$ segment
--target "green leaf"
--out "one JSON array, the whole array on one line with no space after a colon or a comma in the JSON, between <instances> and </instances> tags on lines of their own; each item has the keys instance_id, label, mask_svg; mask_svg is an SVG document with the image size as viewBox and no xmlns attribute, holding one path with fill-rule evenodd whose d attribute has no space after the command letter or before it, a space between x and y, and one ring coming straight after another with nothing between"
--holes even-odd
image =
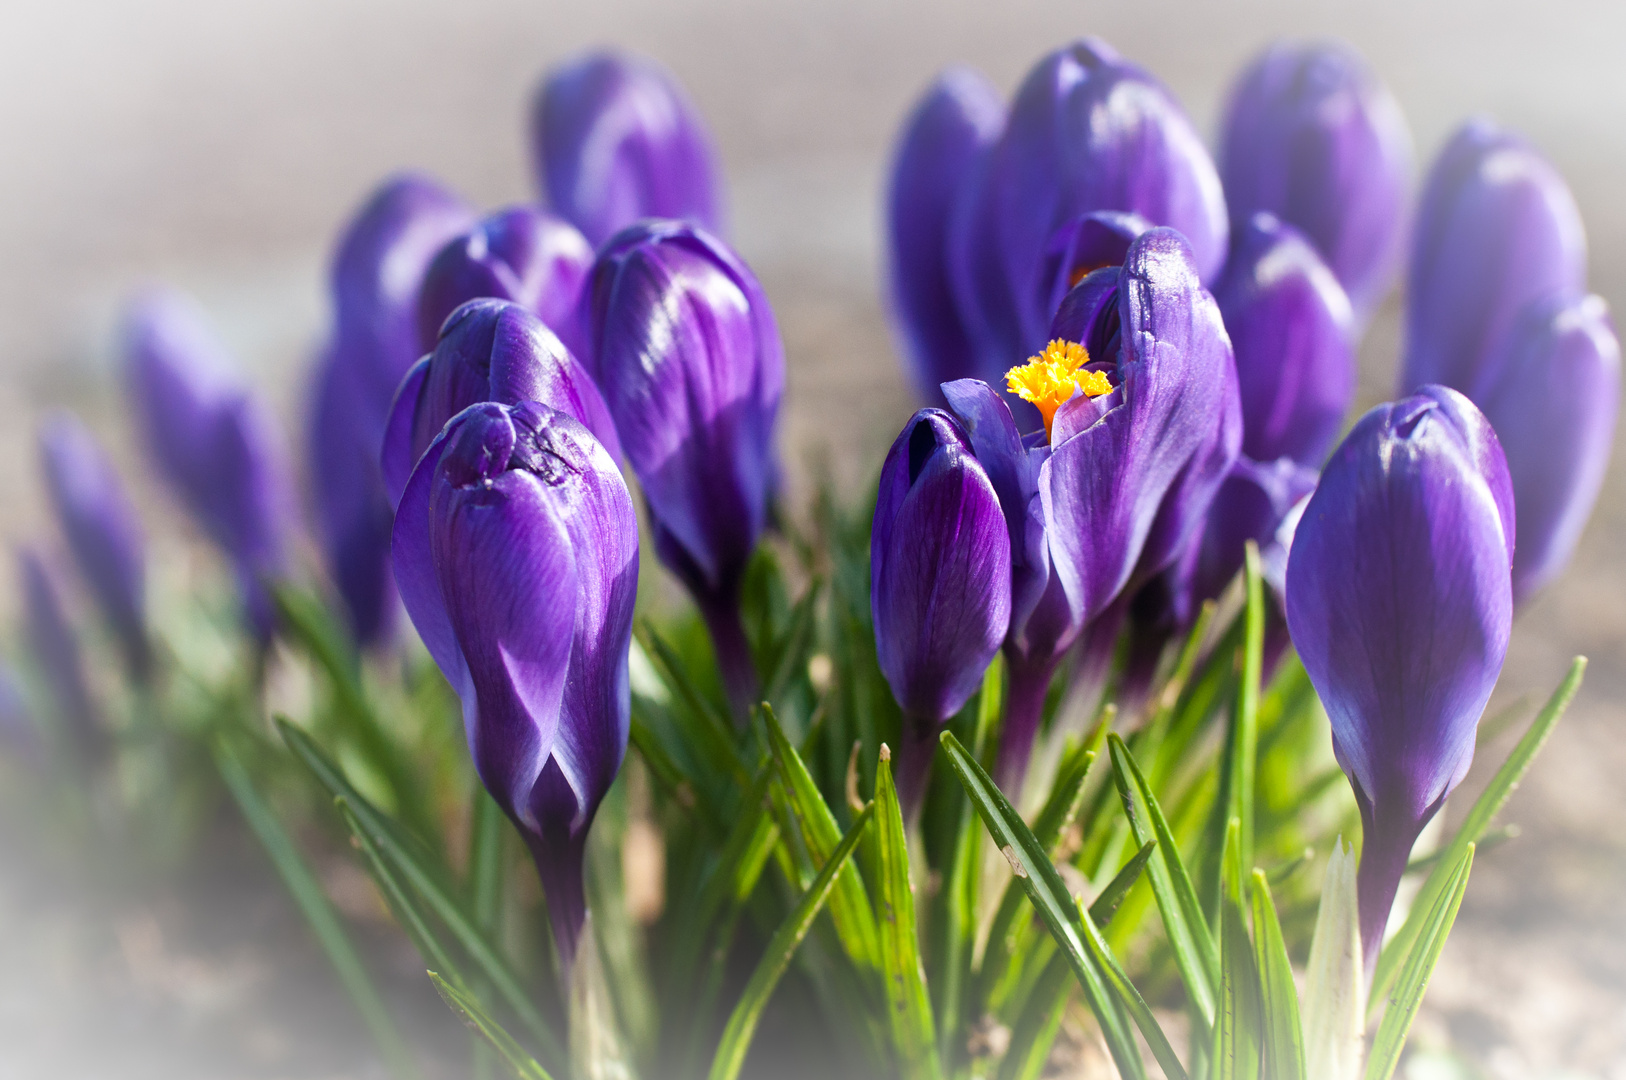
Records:
<instances>
[{"instance_id":1,"label":"green leaf","mask_svg":"<svg viewBox=\"0 0 1626 1080\"><path fill-rule=\"evenodd\" d=\"M1452 866L1449 880L1428 912L1391 993L1367 1063L1365 1080L1389 1080L1398 1064L1404 1044L1463 898L1474 856L1475 847L1471 842Z\"/></svg>"},{"instance_id":2,"label":"green leaf","mask_svg":"<svg viewBox=\"0 0 1626 1080\"><path fill-rule=\"evenodd\" d=\"M1157 841L1158 855L1149 866L1151 886L1173 954L1189 997L1208 1030L1215 1022L1216 992L1220 982L1220 958L1190 876L1180 854L1179 846L1158 802L1124 741L1115 734L1108 737L1115 782L1137 842Z\"/></svg>"},{"instance_id":3,"label":"green leaf","mask_svg":"<svg viewBox=\"0 0 1626 1080\"><path fill-rule=\"evenodd\" d=\"M1353 848L1337 837L1326 871L1308 963L1303 1019L1307 1074L1317 1080L1357 1080L1363 1046L1365 1004L1361 986L1363 973L1356 878L1357 863Z\"/></svg>"},{"instance_id":4,"label":"green leaf","mask_svg":"<svg viewBox=\"0 0 1626 1080\"><path fill-rule=\"evenodd\" d=\"M709 1080L735 1080L743 1063L761 1013L796 949L807 933L833 887L838 873L858 843L874 812L872 803L858 815L838 846L793 910L775 932L727 1023L709 1074Z\"/></svg>"},{"instance_id":5,"label":"green leaf","mask_svg":"<svg viewBox=\"0 0 1626 1080\"><path fill-rule=\"evenodd\" d=\"M425 903L457 941L483 977L487 979L550 1060L564 1060L561 1043L532 1001L531 997L500 957L500 953L479 930L476 920L455 897L444 876L422 858L409 837L403 837L397 825L368 802L305 733L280 718L277 725L288 745L332 796L344 798L359 823L375 843L385 860Z\"/></svg>"},{"instance_id":6,"label":"green leaf","mask_svg":"<svg viewBox=\"0 0 1626 1080\"><path fill-rule=\"evenodd\" d=\"M1261 869L1252 871L1252 902L1255 955L1260 978L1263 1015L1262 1036L1262 1075L1270 1080L1302 1080L1306 1078L1303 1039L1296 987L1286 946L1266 875Z\"/></svg>"},{"instance_id":7,"label":"green leaf","mask_svg":"<svg viewBox=\"0 0 1626 1080\"><path fill-rule=\"evenodd\" d=\"M1386 996L1403 958L1410 954L1413 943L1421 932L1422 921L1445 890L1468 844L1477 844L1546 741L1581 685L1587 662L1585 657L1575 657L1566 676L1479 797L1425 882L1400 930L1380 953L1372 983L1369 1007Z\"/></svg>"},{"instance_id":8,"label":"green leaf","mask_svg":"<svg viewBox=\"0 0 1626 1080\"><path fill-rule=\"evenodd\" d=\"M918 946L913 888L909 876L909 863L902 812L890 769L890 754L883 743L877 774L876 805L881 886L878 906L880 941L887 1004L900 1071L905 1078L932 1078L940 1073L931 1005Z\"/></svg>"},{"instance_id":9,"label":"green leaf","mask_svg":"<svg viewBox=\"0 0 1626 1080\"><path fill-rule=\"evenodd\" d=\"M377 992L338 915L312 871L306 865L288 834L254 787L245 768L222 737L213 741L213 753L219 774L307 922L392 1073L405 1080L420 1076L399 1032Z\"/></svg>"},{"instance_id":10,"label":"green leaf","mask_svg":"<svg viewBox=\"0 0 1626 1080\"><path fill-rule=\"evenodd\" d=\"M680 657L645 619L634 624L637 639L666 686L685 708L674 708L670 712L673 718L683 724L685 742L706 761L723 769L742 790L751 781L736 747L733 727L694 683Z\"/></svg>"},{"instance_id":11,"label":"green leaf","mask_svg":"<svg viewBox=\"0 0 1626 1080\"><path fill-rule=\"evenodd\" d=\"M1135 1022L1169 1080L1186 1080L1186 1072L1149 1007L1114 956L1080 897L1074 899L1084 933L1084 940L1093 960L1105 975L1107 983L1117 995L1120 1002Z\"/></svg>"},{"instance_id":12,"label":"green leaf","mask_svg":"<svg viewBox=\"0 0 1626 1080\"><path fill-rule=\"evenodd\" d=\"M1251 867L1253 863L1255 821L1254 806L1258 749L1258 722L1265 612L1258 546L1250 540L1245 546L1244 577L1246 602L1243 619L1244 631L1239 686L1228 758L1227 815L1239 821L1239 857L1242 867Z\"/></svg>"},{"instance_id":13,"label":"green leaf","mask_svg":"<svg viewBox=\"0 0 1626 1080\"><path fill-rule=\"evenodd\" d=\"M546 1070L533 1058L494 1020L487 1014L476 999L431 970L427 975L449 1008L462 1017L465 1023L484 1037L521 1080L552 1080Z\"/></svg>"},{"instance_id":14,"label":"green leaf","mask_svg":"<svg viewBox=\"0 0 1626 1080\"><path fill-rule=\"evenodd\" d=\"M1103 929L1110 923L1124 897L1139 879L1140 875L1158 846L1156 840L1148 840L1103 889L1089 909L1092 919Z\"/></svg>"},{"instance_id":15,"label":"green leaf","mask_svg":"<svg viewBox=\"0 0 1626 1080\"><path fill-rule=\"evenodd\" d=\"M1009 1048L1000 1063L997 1080L1041 1080L1052 1048L1059 1033L1073 979L1069 958L1058 948L1045 964L1011 1030Z\"/></svg>"},{"instance_id":16,"label":"green leaf","mask_svg":"<svg viewBox=\"0 0 1626 1080\"><path fill-rule=\"evenodd\" d=\"M1145 1076L1136 1044L1120 1004L1084 944L1076 908L1056 868L1019 815L982 768L949 732L942 734L942 745L950 762L989 831L1021 881L1029 899L1068 960L1099 1023L1120 1074L1136 1080Z\"/></svg>"},{"instance_id":17,"label":"green leaf","mask_svg":"<svg viewBox=\"0 0 1626 1080\"><path fill-rule=\"evenodd\" d=\"M776 659L764 687L763 699L770 702L779 700L785 693L796 675L806 670L808 658L814 638L816 605L823 588L823 580L815 578L790 613L786 630L774 650Z\"/></svg>"},{"instance_id":18,"label":"green leaf","mask_svg":"<svg viewBox=\"0 0 1626 1080\"><path fill-rule=\"evenodd\" d=\"M1241 908L1240 822L1233 817L1227 827L1222 867L1222 894L1220 900L1221 977L1218 1009L1213 1035L1213 1075L1216 1080L1256 1080L1259 1076L1260 995L1258 974L1254 966L1253 954Z\"/></svg>"},{"instance_id":19,"label":"green leaf","mask_svg":"<svg viewBox=\"0 0 1626 1080\"><path fill-rule=\"evenodd\" d=\"M814 865L822 865L839 844L842 834L839 826L802 760L787 739L772 707L764 703L762 714L770 748L790 810ZM836 886L827 904L840 941L854 964L862 971L880 971L881 950L872 907L857 867L849 862L838 873Z\"/></svg>"}]
</instances>

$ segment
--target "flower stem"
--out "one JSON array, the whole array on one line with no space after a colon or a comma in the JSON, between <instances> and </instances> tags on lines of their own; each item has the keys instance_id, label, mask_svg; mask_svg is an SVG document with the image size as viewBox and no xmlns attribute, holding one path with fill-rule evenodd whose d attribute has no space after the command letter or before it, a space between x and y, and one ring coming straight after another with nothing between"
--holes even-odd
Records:
<instances>
[{"instance_id":1,"label":"flower stem","mask_svg":"<svg viewBox=\"0 0 1626 1080\"><path fill-rule=\"evenodd\" d=\"M724 689L737 725L744 725L760 695L760 680L740 615L738 604L724 600L702 601L699 607L711 637Z\"/></svg>"},{"instance_id":2,"label":"flower stem","mask_svg":"<svg viewBox=\"0 0 1626 1080\"><path fill-rule=\"evenodd\" d=\"M1042 720L1045 701L1056 664L1055 658L1036 662L1022 659L1007 648L1008 692L995 769L995 782L1013 802L1019 801L1023 782L1032 756L1033 746Z\"/></svg>"}]
</instances>

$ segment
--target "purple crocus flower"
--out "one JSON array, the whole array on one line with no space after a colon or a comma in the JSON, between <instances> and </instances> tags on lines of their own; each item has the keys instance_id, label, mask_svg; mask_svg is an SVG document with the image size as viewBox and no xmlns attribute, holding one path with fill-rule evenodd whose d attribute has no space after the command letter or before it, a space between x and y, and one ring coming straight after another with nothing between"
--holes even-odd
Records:
<instances>
[{"instance_id":1,"label":"purple crocus flower","mask_svg":"<svg viewBox=\"0 0 1626 1080\"><path fill-rule=\"evenodd\" d=\"M1409 131L1395 99L1356 52L1343 43L1277 44L1267 49L1240 77L1230 97L1221 143L1220 168L1234 232L1241 230L1256 212L1268 212L1297 228L1310 240L1347 293L1359 320L1364 321L1379 304L1394 278L1405 234L1407 192L1413 157Z\"/></svg>"},{"instance_id":2,"label":"purple crocus flower","mask_svg":"<svg viewBox=\"0 0 1626 1080\"><path fill-rule=\"evenodd\" d=\"M1024 367L1009 372L1009 386L1039 406L1049 431L1022 436L1007 405L988 386L965 379L943 388L1001 502L1009 530L1012 570L1012 614L1005 646L1011 683L996 775L1005 790L1017 790L1024 776L1047 688L1060 659L1088 625L1105 616L1119 596L1156 576L1193 542L1217 490L1237 456L1241 424L1234 363L1215 302L1200 283L1188 243L1172 229L1157 227L1133 239L1122 267L1098 268L1069 293L1056 317L1051 347Z\"/></svg>"},{"instance_id":3,"label":"purple crocus flower","mask_svg":"<svg viewBox=\"0 0 1626 1080\"><path fill-rule=\"evenodd\" d=\"M1065 296L1090 273L1100 268L1122 266L1132 242L1153 225L1138 214L1118 211L1097 211L1082 215L1058 229L1052 236L1043 254L1038 279L1044 310L1056 312Z\"/></svg>"},{"instance_id":4,"label":"purple crocus flower","mask_svg":"<svg viewBox=\"0 0 1626 1080\"><path fill-rule=\"evenodd\" d=\"M593 249L577 229L555 215L526 206L517 206L490 215L469 231L448 242L431 261L425 274L418 304L419 352L433 351L445 319L464 302L479 298L494 298L516 302L538 316L575 353L583 350L577 327L577 303L593 259Z\"/></svg>"},{"instance_id":5,"label":"purple crocus flower","mask_svg":"<svg viewBox=\"0 0 1626 1080\"><path fill-rule=\"evenodd\" d=\"M1006 634L1012 612L1011 542L1000 502L961 425L945 411L928 409L915 413L893 445L883 465L871 537L871 605L879 664L905 716L898 770L900 794L912 817L922 798L939 731L976 689Z\"/></svg>"},{"instance_id":6,"label":"purple crocus flower","mask_svg":"<svg viewBox=\"0 0 1626 1080\"><path fill-rule=\"evenodd\" d=\"M536 171L550 207L578 228L595 247L640 218L655 217L686 220L718 234L723 231L721 178L712 141L699 114L672 76L652 60L609 51L587 55L552 72L538 92L532 115L532 146Z\"/></svg>"},{"instance_id":7,"label":"purple crocus flower","mask_svg":"<svg viewBox=\"0 0 1626 1080\"><path fill-rule=\"evenodd\" d=\"M531 400L562 411L586 426L605 447L618 465L622 451L602 396L591 377L544 323L519 304L486 298L467 302L443 322L442 335L433 352L414 365L403 379L390 414L382 449L383 474L392 500L398 501L414 466L448 421L469 406L486 400L512 405Z\"/></svg>"},{"instance_id":8,"label":"purple crocus flower","mask_svg":"<svg viewBox=\"0 0 1626 1080\"><path fill-rule=\"evenodd\" d=\"M272 627L273 609L265 580L280 576L284 568L284 531L292 499L284 445L267 408L240 383L222 347L209 332L194 304L176 292L156 291L138 297L127 313L125 335L126 375L139 426L158 470L205 532L233 562L250 628L264 641Z\"/></svg>"},{"instance_id":9,"label":"purple crocus flower","mask_svg":"<svg viewBox=\"0 0 1626 1080\"><path fill-rule=\"evenodd\" d=\"M980 167L972 171L951 229L949 257L951 278L960 309L983 355L983 379L995 383L1008 364L1043 347L1053 313L1049 308L1051 280L1041 280L1047 244L1061 226L1095 210L1135 212L1153 224L1173 226L1187 237L1199 275L1205 282L1218 273L1227 247L1228 225L1222 188L1210 157L1181 107L1159 81L1097 39L1085 39L1049 54L1029 73L1016 94L1005 130Z\"/></svg>"},{"instance_id":10,"label":"purple crocus flower","mask_svg":"<svg viewBox=\"0 0 1626 1080\"><path fill-rule=\"evenodd\" d=\"M692 225L668 221L645 221L622 231L600 250L586 297L594 370L630 465L639 479L653 526L656 554L692 593L712 635L725 685L737 713L743 716L756 693L757 677L738 611L743 573L767 520L777 481L774 430L784 382L784 355L773 313L753 273L725 244Z\"/></svg>"},{"instance_id":11,"label":"purple crocus flower","mask_svg":"<svg viewBox=\"0 0 1626 1080\"><path fill-rule=\"evenodd\" d=\"M1620 345L1605 304L1599 296L1559 297L1528 304L1468 394L1491 422L1506 454L1514 488L1518 540L1512 569L1515 601L1522 601L1557 575L1570 558L1601 488L1610 457L1620 392Z\"/></svg>"},{"instance_id":12,"label":"purple crocus flower","mask_svg":"<svg viewBox=\"0 0 1626 1080\"><path fill-rule=\"evenodd\" d=\"M1443 384L1470 393L1526 305L1553 297L1580 295L1585 289L1585 239L1579 212L1561 175L1535 150L1519 138L1483 120L1473 120L1458 131L1442 151L1429 173L1418 214L1409 269L1406 341L1401 387L1406 392L1428 383Z\"/></svg>"},{"instance_id":13,"label":"purple crocus flower","mask_svg":"<svg viewBox=\"0 0 1626 1080\"><path fill-rule=\"evenodd\" d=\"M1515 535L1513 491L1506 463L1492 427L1467 398L1445 387L1427 386L1409 398L1368 411L1334 453L1297 526L1287 567L1286 613L1292 639L1330 718L1335 755L1350 780L1362 816L1364 840L1358 879L1360 921L1368 975L1372 971L1398 884L1417 836L1465 774L1473 756L1476 726L1504 661L1512 615L1511 575Z\"/></svg>"},{"instance_id":14,"label":"purple crocus flower","mask_svg":"<svg viewBox=\"0 0 1626 1080\"><path fill-rule=\"evenodd\" d=\"M432 655L461 699L471 753L482 782L524 835L542 879L556 943L567 979L584 921L583 856L589 826L622 761L628 740L630 709L628 658L638 567L637 521L631 497L613 460L586 428L562 412L527 401L514 406L485 402L464 410L447 425L415 468L394 520L393 563L405 608Z\"/></svg>"},{"instance_id":15,"label":"purple crocus flower","mask_svg":"<svg viewBox=\"0 0 1626 1080\"><path fill-rule=\"evenodd\" d=\"M111 746L102 724L102 718L89 687L77 637L67 617L56 582L44 559L32 549L22 548L16 552L25 608L25 639L55 707L65 741L65 748L81 768L93 767L105 759Z\"/></svg>"},{"instance_id":16,"label":"purple crocus flower","mask_svg":"<svg viewBox=\"0 0 1626 1080\"><path fill-rule=\"evenodd\" d=\"M50 417L40 430L41 457L51 501L69 548L93 597L117 635L131 676L144 682L151 673L152 653L145 622L144 542L139 520L115 469L88 429L73 414L64 412Z\"/></svg>"},{"instance_id":17,"label":"purple crocus flower","mask_svg":"<svg viewBox=\"0 0 1626 1080\"><path fill-rule=\"evenodd\" d=\"M978 375L976 355L951 289L946 258L948 228L954 204L971 171L1004 127L1005 106L997 91L979 72L958 66L943 72L912 110L897 144L887 196L887 227L892 315L921 398L938 400L940 383Z\"/></svg>"},{"instance_id":18,"label":"purple crocus flower","mask_svg":"<svg viewBox=\"0 0 1626 1080\"><path fill-rule=\"evenodd\" d=\"M1243 453L1260 462L1286 456L1310 467L1318 467L1335 440L1352 401L1356 387L1353 316L1348 299L1332 273L1301 234L1269 214L1255 214L1236 235L1232 256L1213 292L1233 344L1243 415Z\"/></svg>"},{"instance_id":19,"label":"purple crocus flower","mask_svg":"<svg viewBox=\"0 0 1626 1080\"><path fill-rule=\"evenodd\" d=\"M389 639L398 607L387 563L391 507L379 473L378 454L389 406L401 378L421 352L418 339L418 300L425 272L437 250L473 225L474 213L461 199L425 176L403 173L384 182L367 199L340 236L329 273L335 325L316 367L307 435L311 489L318 533L326 561L357 641L367 646Z\"/></svg>"}]
</instances>

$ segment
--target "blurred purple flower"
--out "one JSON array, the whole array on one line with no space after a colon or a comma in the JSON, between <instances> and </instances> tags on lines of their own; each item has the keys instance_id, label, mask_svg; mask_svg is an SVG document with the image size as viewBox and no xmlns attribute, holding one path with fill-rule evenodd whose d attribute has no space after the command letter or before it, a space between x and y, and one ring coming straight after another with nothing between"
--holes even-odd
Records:
<instances>
[{"instance_id":1,"label":"blurred purple flower","mask_svg":"<svg viewBox=\"0 0 1626 1080\"><path fill-rule=\"evenodd\" d=\"M1398 104L1356 51L1341 43L1276 44L1268 48L1240 77L1230 96L1221 144L1220 166L1233 232L1242 230L1257 212L1268 212L1299 230L1311 242L1346 291L1357 317L1364 322L1378 306L1394 279L1405 235L1408 186L1413 157L1410 135Z\"/></svg>"},{"instance_id":2,"label":"blurred purple flower","mask_svg":"<svg viewBox=\"0 0 1626 1080\"><path fill-rule=\"evenodd\" d=\"M455 309L471 299L488 298L514 301L533 313L576 354L584 349L577 325L578 299L592 264L593 250L579 231L563 219L531 207L517 206L489 215L469 231L449 241L428 265L418 303L418 345L420 354L435 349L443 322Z\"/></svg>"},{"instance_id":3,"label":"blurred purple flower","mask_svg":"<svg viewBox=\"0 0 1626 1080\"><path fill-rule=\"evenodd\" d=\"M1360 919L1368 976L1374 964L1396 890L1417 836L1465 774L1472 759L1477 724L1503 664L1512 616L1511 566L1514 548L1513 490L1506 463L1491 426L1467 398L1448 388L1429 385L1412 397L1368 411L1334 453L1297 526L1287 568L1286 612L1292 639L1330 718L1335 756L1351 781L1363 821L1364 840L1358 882Z\"/></svg>"},{"instance_id":4,"label":"blurred purple flower","mask_svg":"<svg viewBox=\"0 0 1626 1080\"><path fill-rule=\"evenodd\" d=\"M898 772L900 795L912 819L920 803L940 730L975 691L1006 634L1011 614L1011 544L1000 502L959 423L939 409L916 412L894 443L883 465L871 537L871 605L879 664L905 717Z\"/></svg>"},{"instance_id":5,"label":"blurred purple flower","mask_svg":"<svg viewBox=\"0 0 1626 1080\"><path fill-rule=\"evenodd\" d=\"M126 376L139 427L158 471L208 535L233 562L249 626L262 641L269 636L275 613L265 584L283 573L285 531L291 499L285 449L268 408L241 385L226 354L207 329L196 306L177 292L154 291L137 298L127 312L125 332Z\"/></svg>"},{"instance_id":6,"label":"blurred purple flower","mask_svg":"<svg viewBox=\"0 0 1626 1080\"><path fill-rule=\"evenodd\" d=\"M563 969L569 973L585 917L583 854L589 826L623 759L628 739L630 708L628 660L638 564L637 513L615 463L586 428L561 412L528 401L513 406L485 402L464 410L440 433L415 469L395 517L393 564L406 610L439 666L461 698L470 749L481 780L526 838L541 877Z\"/></svg>"},{"instance_id":7,"label":"blurred purple flower","mask_svg":"<svg viewBox=\"0 0 1626 1080\"><path fill-rule=\"evenodd\" d=\"M1214 293L1233 345L1243 413L1243 452L1258 462L1288 456L1304 465L1318 467L1335 440L1354 397L1356 382L1353 317L1345 292L1309 243L1292 227L1265 213L1253 215L1236 235L1232 255Z\"/></svg>"},{"instance_id":8,"label":"blurred purple flower","mask_svg":"<svg viewBox=\"0 0 1626 1080\"><path fill-rule=\"evenodd\" d=\"M383 443L382 468L391 499L398 501L415 464L448 421L471 404L488 401L514 405L530 400L560 410L587 426L619 466L622 450L601 393L590 376L545 324L521 305L503 300L483 299L467 302L443 322L443 334L433 352L414 365L403 380L392 407Z\"/></svg>"},{"instance_id":9,"label":"blurred purple flower","mask_svg":"<svg viewBox=\"0 0 1626 1080\"><path fill-rule=\"evenodd\" d=\"M42 463L50 498L70 552L102 613L117 634L131 677L144 682L151 674L152 652L146 629L144 543L139 520L115 469L88 429L71 413L61 412L50 417L41 428L39 438Z\"/></svg>"},{"instance_id":10,"label":"blurred purple flower","mask_svg":"<svg viewBox=\"0 0 1626 1080\"><path fill-rule=\"evenodd\" d=\"M535 168L550 207L580 230L595 248L637 220L654 217L684 220L716 233L723 232L722 185L712 141L698 112L668 71L649 59L608 51L588 55L552 71L537 94L531 120L532 149Z\"/></svg>"},{"instance_id":11,"label":"blurred purple flower","mask_svg":"<svg viewBox=\"0 0 1626 1080\"><path fill-rule=\"evenodd\" d=\"M600 249L586 298L594 372L616 426L626 458L640 482L653 527L657 556L686 584L708 625L732 705L742 717L757 693L757 676L738 611L743 574L767 520L779 476L773 438L784 381L784 354L772 310L753 273L725 244L690 224L648 220L623 231Z\"/></svg>"},{"instance_id":12,"label":"blurred purple flower","mask_svg":"<svg viewBox=\"0 0 1626 1080\"><path fill-rule=\"evenodd\" d=\"M77 637L69 621L53 576L42 557L33 549L21 548L16 552L25 608L24 639L52 700L65 748L81 769L93 768L107 758L111 746L100 712L90 690Z\"/></svg>"}]
</instances>

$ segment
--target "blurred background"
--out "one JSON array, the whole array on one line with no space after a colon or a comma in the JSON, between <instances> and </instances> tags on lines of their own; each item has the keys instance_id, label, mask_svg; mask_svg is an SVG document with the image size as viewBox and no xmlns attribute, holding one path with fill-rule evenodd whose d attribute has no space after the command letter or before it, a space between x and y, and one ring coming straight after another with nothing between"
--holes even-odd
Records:
<instances>
[{"instance_id":1,"label":"blurred background","mask_svg":"<svg viewBox=\"0 0 1626 1080\"><path fill-rule=\"evenodd\" d=\"M80 408L120 450L133 446L118 391L113 327L121 298L158 279L192 290L253 379L273 394L297 446L311 354L325 328L325 264L335 230L388 171L421 167L487 207L536 197L524 127L531 93L545 67L588 46L612 44L656 56L687 86L717 137L728 180L732 239L764 281L786 337L790 381L782 445L794 473L823 458L847 485L866 483L912 404L890 341L881 300L880 196L895 128L935 70L953 61L975 64L1008 90L1040 54L1080 34L1098 34L1165 80L1211 138L1231 78L1273 37L1342 37L1364 52L1403 104L1423 167L1459 121L1481 111L1528 135L1569 179L1589 230L1592 290L1626 305L1626 9L1618 3L1318 3L810 2L364 2L357 0L70 2L7 5L0 61L0 416L0 531L12 542L40 529L45 516L32 441L34 417L53 404ZM1422 1046L1456 1046L1489 1077L1626 1079L1626 541L1626 471L1619 459L1569 573L1522 613L1498 698L1546 695L1576 652L1593 658L1585 689L1505 815L1523 834L1481 860L1415 1037ZM0 990L0 1077L34 1075L48 1062L57 1077L359 1077L377 1075L359 1027L256 851L223 848L181 884L110 896L86 869L27 842L29 821L0 822L0 949L9 973ZM1387 396L1396 369L1400 300L1393 296L1362 345L1362 408ZM411 976L417 958L380 929L380 946L431 1037L454 1022ZM163 502L147 502L148 529L161 534ZM334 892L367 887L361 879L329 881ZM1500 761L1507 736L1482 756Z\"/></svg>"}]
</instances>

